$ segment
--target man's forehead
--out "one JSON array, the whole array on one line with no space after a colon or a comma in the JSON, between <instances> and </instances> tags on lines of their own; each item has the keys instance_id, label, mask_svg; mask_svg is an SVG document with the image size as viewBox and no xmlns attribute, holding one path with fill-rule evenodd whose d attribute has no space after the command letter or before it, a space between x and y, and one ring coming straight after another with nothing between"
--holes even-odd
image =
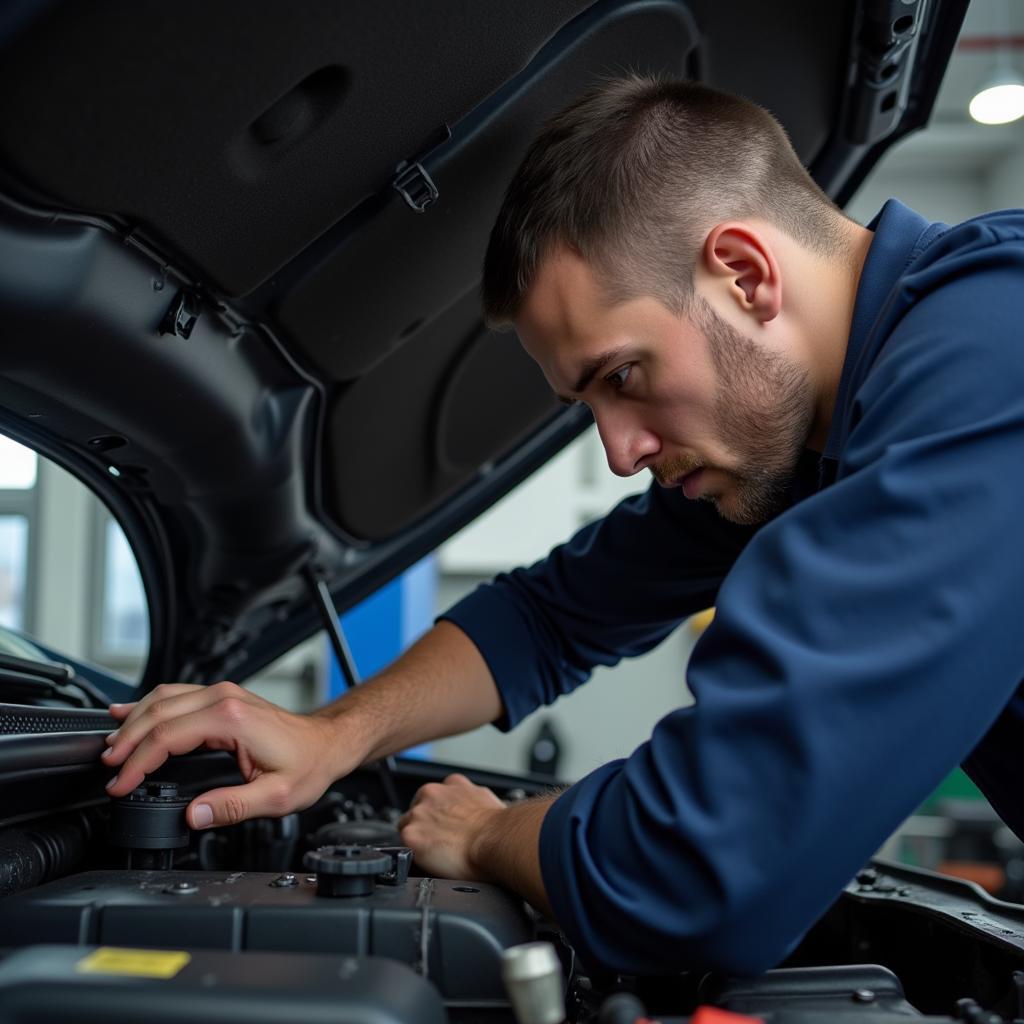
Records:
<instances>
[{"instance_id":1,"label":"man's forehead","mask_svg":"<svg viewBox=\"0 0 1024 1024\"><path fill-rule=\"evenodd\" d=\"M560 244L551 247L542 258L530 287L525 294L519 316L534 329L562 336L577 336L584 332L594 313L608 304L592 267L580 254L566 245Z\"/></svg>"},{"instance_id":2,"label":"man's forehead","mask_svg":"<svg viewBox=\"0 0 1024 1024\"><path fill-rule=\"evenodd\" d=\"M558 398L568 404L579 400L602 372L612 370L621 362L636 360L653 351L667 332L669 311L650 296L609 304L604 295L594 295L594 277L579 256L568 254L549 264L549 271L524 303L515 323L521 341L526 351L538 364Z\"/></svg>"},{"instance_id":3,"label":"man's forehead","mask_svg":"<svg viewBox=\"0 0 1024 1024\"><path fill-rule=\"evenodd\" d=\"M563 339L568 338L596 343L604 347L609 343L608 329L644 333L656 319L662 327L667 320L682 321L691 330L698 327L692 316L673 312L663 299L651 292L624 291L614 286L608 275L614 271L596 265L570 246L559 244L551 247L542 259L530 287L526 291L515 321L517 328L524 324L533 335L541 334L546 338Z\"/></svg>"},{"instance_id":4,"label":"man's forehead","mask_svg":"<svg viewBox=\"0 0 1024 1024\"><path fill-rule=\"evenodd\" d=\"M629 298L612 298L601 277L586 260L573 250L563 247L546 258L526 294L515 320L515 325L528 352L539 362L543 362L542 354L554 349L561 355L573 353L580 357L657 336L689 319L674 313L653 295L640 295Z\"/></svg>"}]
</instances>

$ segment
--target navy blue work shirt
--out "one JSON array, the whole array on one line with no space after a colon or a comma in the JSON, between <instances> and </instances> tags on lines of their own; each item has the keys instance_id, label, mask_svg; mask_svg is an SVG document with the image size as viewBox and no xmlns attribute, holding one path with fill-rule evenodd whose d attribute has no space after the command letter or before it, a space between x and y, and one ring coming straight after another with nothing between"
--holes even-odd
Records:
<instances>
[{"instance_id":1,"label":"navy blue work shirt","mask_svg":"<svg viewBox=\"0 0 1024 1024\"><path fill-rule=\"evenodd\" d=\"M791 506L761 528L738 527L720 518L712 506L658 486L624 501L536 565L498 577L445 613L476 643L496 679L505 708L502 728L585 681L593 667L646 651L664 639L686 616L714 603L717 615L692 652L686 678L696 703L669 713L630 757L604 765L564 792L546 814L540 837L540 865L555 917L588 963L642 974L699 967L753 974L779 963L890 833L961 762L1009 825L1024 838L1024 407L1024 211L995 212L954 227L930 223L892 199L870 226L875 232L860 281L833 421L823 457L804 453Z\"/></svg>"}]
</instances>

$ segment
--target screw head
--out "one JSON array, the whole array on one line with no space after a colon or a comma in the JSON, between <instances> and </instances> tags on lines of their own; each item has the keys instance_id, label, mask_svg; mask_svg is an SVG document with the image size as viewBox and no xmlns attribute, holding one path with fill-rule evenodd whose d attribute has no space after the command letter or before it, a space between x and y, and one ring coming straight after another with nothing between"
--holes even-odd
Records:
<instances>
[{"instance_id":1,"label":"screw head","mask_svg":"<svg viewBox=\"0 0 1024 1024\"><path fill-rule=\"evenodd\" d=\"M172 895L189 895L199 892L197 885L187 881L180 881L178 882L169 884L163 888L163 892Z\"/></svg>"}]
</instances>

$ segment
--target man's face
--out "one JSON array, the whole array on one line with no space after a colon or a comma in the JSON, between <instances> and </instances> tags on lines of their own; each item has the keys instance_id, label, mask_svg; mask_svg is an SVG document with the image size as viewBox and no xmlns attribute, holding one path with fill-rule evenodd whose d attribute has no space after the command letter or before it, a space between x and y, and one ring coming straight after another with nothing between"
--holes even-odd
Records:
<instances>
[{"instance_id":1,"label":"man's face","mask_svg":"<svg viewBox=\"0 0 1024 1024\"><path fill-rule=\"evenodd\" d=\"M514 324L527 351L540 366L553 390L565 401L583 401L591 408L612 471L624 477L648 468L662 486L680 486L688 498L711 500L726 519L745 524L760 523L782 508L813 419L813 394L807 370L778 350L769 350L727 323L698 295L688 316L678 317L653 297L639 297L610 306L588 263L564 248L545 260Z\"/></svg>"}]
</instances>

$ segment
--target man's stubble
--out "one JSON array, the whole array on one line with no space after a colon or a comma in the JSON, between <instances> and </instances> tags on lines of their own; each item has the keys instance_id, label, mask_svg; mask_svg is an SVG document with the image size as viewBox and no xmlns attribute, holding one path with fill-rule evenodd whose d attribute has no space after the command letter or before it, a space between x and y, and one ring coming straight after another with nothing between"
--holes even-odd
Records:
<instances>
[{"instance_id":1,"label":"man's stubble","mask_svg":"<svg viewBox=\"0 0 1024 1024\"><path fill-rule=\"evenodd\" d=\"M813 420L813 392L807 371L779 354L764 349L720 318L705 300L695 296L693 318L706 337L718 380L714 409L714 423L719 437L737 459L733 468L713 467L730 478L729 486L718 492L709 491L701 497L714 503L723 517L742 525L764 523L788 505L794 475ZM697 457L678 456L651 469L659 483L674 480L704 465Z\"/></svg>"}]
</instances>

